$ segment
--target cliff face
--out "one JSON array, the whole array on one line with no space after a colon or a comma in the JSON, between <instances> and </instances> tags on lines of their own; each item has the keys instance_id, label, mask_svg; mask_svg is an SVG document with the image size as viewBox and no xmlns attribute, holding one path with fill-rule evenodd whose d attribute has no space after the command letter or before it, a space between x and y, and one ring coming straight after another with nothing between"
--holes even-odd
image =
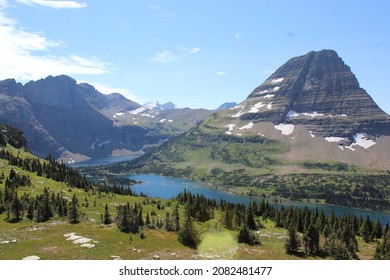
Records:
<instances>
[{"instance_id":1,"label":"cliff face","mask_svg":"<svg viewBox=\"0 0 390 280\"><path fill-rule=\"evenodd\" d=\"M148 136L148 129L136 126L115 126L112 121L102 114L101 110L112 108L131 109L141 106L129 100L114 95L106 96L96 91L92 86L85 84L79 84L73 79L67 76L49 77L41 80L29 82L23 86L13 80L0 81L0 122L21 129L25 134L29 148L36 155L44 157L50 154L56 158L79 159L109 156L115 151L129 153L142 150L145 145L159 143L160 137Z\"/></svg>"},{"instance_id":2,"label":"cliff face","mask_svg":"<svg viewBox=\"0 0 390 280\"><path fill-rule=\"evenodd\" d=\"M295 125L302 124L315 133L324 137L336 135L343 137L351 137L356 131L372 134L390 135L390 117L380 109L364 89L360 88L358 81L352 71L333 50L324 50L317 52L310 52L305 55L293 58L288 61L278 69L262 84L258 87L248 96L248 100L262 100L266 103L271 104L268 108L263 108L257 112L243 115L241 119L248 119L256 121L270 121L275 124L284 123L290 123Z\"/></svg>"}]
</instances>

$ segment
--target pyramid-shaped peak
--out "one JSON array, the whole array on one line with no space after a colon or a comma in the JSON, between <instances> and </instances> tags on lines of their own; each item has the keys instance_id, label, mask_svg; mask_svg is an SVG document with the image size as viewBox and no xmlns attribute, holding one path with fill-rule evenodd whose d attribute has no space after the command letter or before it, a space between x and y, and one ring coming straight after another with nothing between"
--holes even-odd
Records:
<instances>
[{"instance_id":1,"label":"pyramid-shaped peak","mask_svg":"<svg viewBox=\"0 0 390 280\"><path fill-rule=\"evenodd\" d=\"M329 126L325 135L335 127L334 123L335 118L342 118L339 122L363 125L371 123L388 123L390 119L389 115L382 111L365 90L361 88L357 79L349 67L334 50L323 50L319 51L311 51L304 55L295 57L289 60L275 71L271 76L248 96L247 101L251 103L259 102L269 105L256 110L250 111L240 119L250 119L258 121L270 121L276 124L280 123L293 122L297 123L299 118L303 118L302 122L308 123L307 116L323 116L320 121L328 122Z\"/></svg>"}]
</instances>

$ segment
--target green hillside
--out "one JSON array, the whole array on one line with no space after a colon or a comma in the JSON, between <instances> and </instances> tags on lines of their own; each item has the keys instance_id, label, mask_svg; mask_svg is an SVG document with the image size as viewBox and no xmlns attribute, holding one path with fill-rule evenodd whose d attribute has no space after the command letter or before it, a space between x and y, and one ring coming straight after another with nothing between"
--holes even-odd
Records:
<instances>
[{"instance_id":1,"label":"green hillside","mask_svg":"<svg viewBox=\"0 0 390 280\"><path fill-rule=\"evenodd\" d=\"M258 205L253 204L248 207L242 205L209 200L186 192L169 201L133 195L130 189L115 186L109 182L94 186L76 171L48 158L44 160L32 156L24 146L17 148L6 142L0 149L0 259L11 260L23 259L27 257L45 259L164 259L302 259L355 258L364 259L387 258L387 247L380 245L375 253L377 241L381 242L381 236L386 233L377 222L350 217L336 218L332 215L326 218L323 214L305 209L284 208L277 210L264 202ZM287 250L290 239L288 229L292 224L296 226L296 239L303 241L302 245ZM341 239L341 233L350 227L348 241ZM307 237L317 233L317 240L307 243ZM350 249L346 243L355 244ZM356 227L351 227L351 223L356 223ZM327 231L331 228L338 231Z\"/></svg>"},{"instance_id":2,"label":"green hillside","mask_svg":"<svg viewBox=\"0 0 390 280\"><path fill-rule=\"evenodd\" d=\"M153 151L132 162L118 164L111 167L101 169L114 173L150 173L176 177L184 177L210 183L215 187L242 194L279 197L294 200L307 200L345 206L381 210L390 210L390 172L368 169L344 162L307 160L292 160L285 157L292 147L284 142L249 132L241 136L228 135L218 122L226 113L222 112L214 115L197 127L182 135L162 145Z\"/></svg>"}]
</instances>

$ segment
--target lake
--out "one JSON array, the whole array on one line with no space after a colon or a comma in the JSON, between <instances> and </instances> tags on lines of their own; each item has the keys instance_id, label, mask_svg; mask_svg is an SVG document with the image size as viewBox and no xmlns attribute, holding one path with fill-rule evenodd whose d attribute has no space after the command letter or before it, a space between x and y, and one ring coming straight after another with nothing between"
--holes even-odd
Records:
<instances>
[{"instance_id":1,"label":"lake","mask_svg":"<svg viewBox=\"0 0 390 280\"><path fill-rule=\"evenodd\" d=\"M142 174L138 175L129 175L125 177L133 179L143 182L131 187L137 193L143 192L151 197L170 199L186 189L187 190L193 193L199 193L210 199L214 199L218 200L222 199L230 202L237 203L247 204L251 201L260 201L264 198L258 197L251 197L227 193L213 189L205 183L179 178L174 178L148 174ZM304 202L283 201L283 205L288 206L303 207L307 207L310 209L323 209L326 214L330 213L333 210L337 216L349 215L348 214L365 217L369 215L372 221L379 218L382 224L390 223L390 213L380 212L329 205ZM123 161L129 161L134 160L138 156L126 156L122 157L107 157L80 162L69 165L73 167L90 166L96 166L107 165ZM278 207L282 204L269 200L273 205Z\"/></svg>"},{"instance_id":2,"label":"lake","mask_svg":"<svg viewBox=\"0 0 390 280\"><path fill-rule=\"evenodd\" d=\"M252 197L232 194L216 190L211 188L204 183L180 178L173 178L156 175L146 174L141 174L137 175L130 175L126 178L132 178L143 183L132 186L132 190L138 193L142 192L151 197L156 197L165 199L169 199L177 195L185 189L193 193L203 194L206 198L219 200L220 199L235 203L249 204L249 202L254 201L260 202L263 198L259 197ZM369 215L370 219L374 221L379 218L380 222L384 225L388 222L390 225L390 213L379 212L331 205L311 203L305 202L285 201L282 203L275 203L271 198L270 203L277 207L281 206L282 204L286 207L290 206L301 207L307 207L313 210L317 208L320 210L324 210L325 214L329 214L333 210L337 216L341 216L350 214L359 217L365 217Z\"/></svg>"}]
</instances>

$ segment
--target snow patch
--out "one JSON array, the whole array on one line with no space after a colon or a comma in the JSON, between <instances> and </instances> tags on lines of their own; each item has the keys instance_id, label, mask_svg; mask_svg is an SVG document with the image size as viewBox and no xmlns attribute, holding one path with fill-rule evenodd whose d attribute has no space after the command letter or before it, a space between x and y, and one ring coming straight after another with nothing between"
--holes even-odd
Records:
<instances>
[{"instance_id":1,"label":"snow patch","mask_svg":"<svg viewBox=\"0 0 390 280\"><path fill-rule=\"evenodd\" d=\"M264 106L266 105L262 103L264 102L260 102L258 103L257 103L252 107L250 111L247 112L250 113L256 113L260 111L258 110Z\"/></svg>"},{"instance_id":2,"label":"snow patch","mask_svg":"<svg viewBox=\"0 0 390 280\"><path fill-rule=\"evenodd\" d=\"M290 110L287 114L286 117L289 118L298 117L299 115L299 113L297 113L294 111Z\"/></svg>"},{"instance_id":3,"label":"snow patch","mask_svg":"<svg viewBox=\"0 0 390 280\"><path fill-rule=\"evenodd\" d=\"M227 135L231 135L233 133L231 131L227 131L226 133Z\"/></svg>"},{"instance_id":4,"label":"snow patch","mask_svg":"<svg viewBox=\"0 0 390 280\"><path fill-rule=\"evenodd\" d=\"M114 118L118 117L122 117L125 113L121 112L119 113L115 113L117 114L113 115Z\"/></svg>"},{"instance_id":5,"label":"snow patch","mask_svg":"<svg viewBox=\"0 0 390 280\"><path fill-rule=\"evenodd\" d=\"M271 98L274 98L276 96L273 94L269 94L263 97L269 99Z\"/></svg>"},{"instance_id":6,"label":"snow patch","mask_svg":"<svg viewBox=\"0 0 390 280\"><path fill-rule=\"evenodd\" d=\"M274 128L282 132L283 135L289 135L293 133L295 126L291 124L284 124L282 123L278 125L273 126L276 127Z\"/></svg>"},{"instance_id":7,"label":"snow patch","mask_svg":"<svg viewBox=\"0 0 390 280\"><path fill-rule=\"evenodd\" d=\"M284 79L282 76L281 78L278 78L271 80L272 85L273 84L277 84L281 83Z\"/></svg>"},{"instance_id":8,"label":"snow patch","mask_svg":"<svg viewBox=\"0 0 390 280\"><path fill-rule=\"evenodd\" d=\"M317 112L305 113L299 113L292 110L291 110L286 114L287 118L291 118L298 117L301 115L313 118L321 116L323 116L325 115Z\"/></svg>"},{"instance_id":9,"label":"snow patch","mask_svg":"<svg viewBox=\"0 0 390 280\"><path fill-rule=\"evenodd\" d=\"M272 91L275 92L279 91L280 89L281 88L277 86L275 87L274 87Z\"/></svg>"},{"instance_id":10,"label":"snow patch","mask_svg":"<svg viewBox=\"0 0 390 280\"><path fill-rule=\"evenodd\" d=\"M349 146L351 150L355 146L359 146L365 149L367 149L371 147L376 144L376 142L370 139L368 139L367 135L364 133L358 133L354 135L354 137L355 143L353 143Z\"/></svg>"},{"instance_id":11,"label":"snow patch","mask_svg":"<svg viewBox=\"0 0 390 280\"><path fill-rule=\"evenodd\" d=\"M106 140L108 141L103 142L97 145L100 147L101 147L106 144L109 144L110 142L110 140Z\"/></svg>"},{"instance_id":12,"label":"snow patch","mask_svg":"<svg viewBox=\"0 0 390 280\"><path fill-rule=\"evenodd\" d=\"M316 117L320 116L324 116L324 114L322 114L315 112L311 112L313 113L301 113L305 116L308 116L313 118Z\"/></svg>"},{"instance_id":13,"label":"snow patch","mask_svg":"<svg viewBox=\"0 0 390 280\"><path fill-rule=\"evenodd\" d=\"M315 138L315 135L311 132L313 131L309 131L310 136L313 138Z\"/></svg>"},{"instance_id":14,"label":"snow patch","mask_svg":"<svg viewBox=\"0 0 390 280\"><path fill-rule=\"evenodd\" d=\"M237 118L244 114L245 114L245 112L239 111L239 112L231 117L236 118Z\"/></svg>"},{"instance_id":15,"label":"snow patch","mask_svg":"<svg viewBox=\"0 0 390 280\"><path fill-rule=\"evenodd\" d=\"M139 115L151 118L155 118L156 117L150 114L144 113L145 114L141 114Z\"/></svg>"},{"instance_id":16,"label":"snow patch","mask_svg":"<svg viewBox=\"0 0 390 280\"><path fill-rule=\"evenodd\" d=\"M166 120L167 119L162 119L161 118L160 123L164 123Z\"/></svg>"},{"instance_id":17,"label":"snow patch","mask_svg":"<svg viewBox=\"0 0 390 280\"><path fill-rule=\"evenodd\" d=\"M273 105L272 106L272 102L271 102L267 105L267 109L271 110Z\"/></svg>"},{"instance_id":18,"label":"snow patch","mask_svg":"<svg viewBox=\"0 0 390 280\"><path fill-rule=\"evenodd\" d=\"M172 123L174 121L172 120L168 120L169 123Z\"/></svg>"},{"instance_id":19,"label":"snow patch","mask_svg":"<svg viewBox=\"0 0 390 280\"><path fill-rule=\"evenodd\" d=\"M236 106L229 109L232 110L240 109L242 107L239 105Z\"/></svg>"},{"instance_id":20,"label":"snow patch","mask_svg":"<svg viewBox=\"0 0 390 280\"><path fill-rule=\"evenodd\" d=\"M345 138L339 137L335 137L331 136L333 137L325 137L325 140L328 142L332 143L336 142L337 143L344 140L348 140Z\"/></svg>"},{"instance_id":21,"label":"snow patch","mask_svg":"<svg viewBox=\"0 0 390 280\"><path fill-rule=\"evenodd\" d=\"M95 148L95 142L93 142L91 146L91 149L94 150Z\"/></svg>"},{"instance_id":22,"label":"snow patch","mask_svg":"<svg viewBox=\"0 0 390 280\"><path fill-rule=\"evenodd\" d=\"M140 107L136 109L128 112L131 114L137 115L149 109L146 108L144 107Z\"/></svg>"},{"instance_id":23,"label":"snow patch","mask_svg":"<svg viewBox=\"0 0 390 280\"><path fill-rule=\"evenodd\" d=\"M225 126L229 128L229 131L231 131L235 129L233 128L237 125L233 124L229 124Z\"/></svg>"},{"instance_id":24,"label":"snow patch","mask_svg":"<svg viewBox=\"0 0 390 280\"><path fill-rule=\"evenodd\" d=\"M253 126L254 125L253 122L250 122L250 123L238 129L241 129L239 130L247 129L251 129Z\"/></svg>"}]
</instances>

